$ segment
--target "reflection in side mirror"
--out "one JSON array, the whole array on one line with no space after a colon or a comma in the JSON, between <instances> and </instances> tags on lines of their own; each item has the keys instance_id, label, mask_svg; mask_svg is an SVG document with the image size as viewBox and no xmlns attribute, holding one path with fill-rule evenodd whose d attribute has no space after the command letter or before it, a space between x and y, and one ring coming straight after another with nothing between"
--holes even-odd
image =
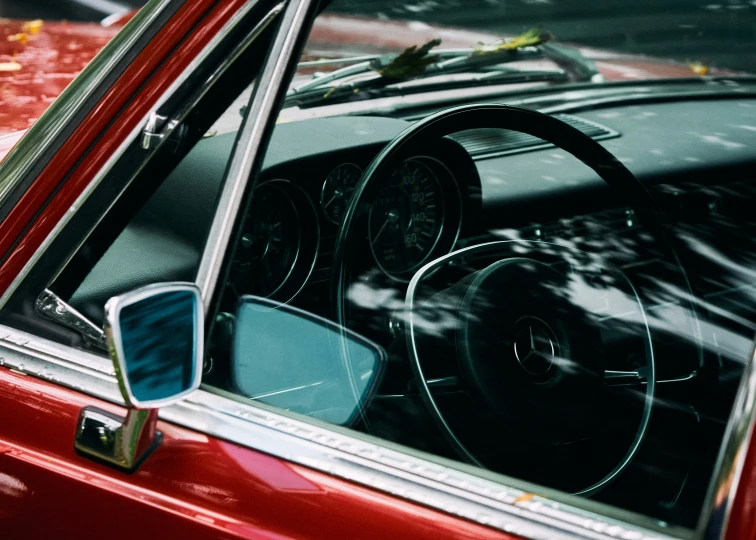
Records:
<instances>
[{"instance_id":1,"label":"reflection in side mirror","mask_svg":"<svg viewBox=\"0 0 756 540\"><path fill-rule=\"evenodd\" d=\"M109 347L124 398L129 404L139 408L148 408L164 406L179 400L200 386L203 346L203 328L202 305L199 291L193 284L169 283L148 286L122 296L112 298L106 305L106 332Z\"/></svg>"},{"instance_id":2,"label":"reflection in side mirror","mask_svg":"<svg viewBox=\"0 0 756 540\"><path fill-rule=\"evenodd\" d=\"M162 436L157 430L157 408L173 403L200 387L203 346L203 308L199 289L192 283L166 283L148 286L110 299L105 307L106 315L105 331L119 386L129 410L124 418L94 407L85 407L79 414L74 446L78 453L128 472L133 472L160 443Z\"/></svg>"},{"instance_id":3,"label":"reflection in side mirror","mask_svg":"<svg viewBox=\"0 0 756 540\"><path fill-rule=\"evenodd\" d=\"M288 305L255 296L243 296L238 306L232 360L233 381L238 393L255 400L340 425L350 425L366 406L376 387L384 368L386 356L382 348L363 337L332 322Z\"/></svg>"}]
</instances>

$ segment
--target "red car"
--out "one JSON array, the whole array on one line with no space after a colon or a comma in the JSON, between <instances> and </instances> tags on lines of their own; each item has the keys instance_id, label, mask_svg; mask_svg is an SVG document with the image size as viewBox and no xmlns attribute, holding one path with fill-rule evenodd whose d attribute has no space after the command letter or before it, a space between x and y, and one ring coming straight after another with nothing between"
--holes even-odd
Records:
<instances>
[{"instance_id":1,"label":"red car","mask_svg":"<svg viewBox=\"0 0 756 540\"><path fill-rule=\"evenodd\" d=\"M0 131L4 160L0 168L0 528L3 538L94 537L347 538L753 538L756 453L751 444L756 387L753 347L756 313L756 220L756 78L729 66L655 59L560 43L545 27L505 36L473 26L458 28L411 21L411 12L374 19L339 14L338 2L199 0L152 2L132 16L103 25L4 20L0 57Z\"/></svg>"}]
</instances>

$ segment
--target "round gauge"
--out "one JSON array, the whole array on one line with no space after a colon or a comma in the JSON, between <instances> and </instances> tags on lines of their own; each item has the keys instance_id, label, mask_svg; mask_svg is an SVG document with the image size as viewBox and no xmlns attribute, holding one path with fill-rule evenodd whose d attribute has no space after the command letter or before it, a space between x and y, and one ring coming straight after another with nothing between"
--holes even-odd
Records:
<instances>
[{"instance_id":1,"label":"round gauge","mask_svg":"<svg viewBox=\"0 0 756 540\"><path fill-rule=\"evenodd\" d=\"M386 185L379 193L371 207L369 215L369 240L373 254L377 263L386 273L393 275L411 271L423 264L431 254L441 234L444 222L445 205L441 186L434 172L424 163L415 159L409 159L393 171Z\"/></svg>"},{"instance_id":2,"label":"round gauge","mask_svg":"<svg viewBox=\"0 0 756 540\"><path fill-rule=\"evenodd\" d=\"M355 187L362 174L362 169L356 165L351 163L346 163L340 165L330 172L325 181L322 189L321 198L321 206L327 218L335 224L339 224L342 220Z\"/></svg>"},{"instance_id":3,"label":"round gauge","mask_svg":"<svg viewBox=\"0 0 756 540\"><path fill-rule=\"evenodd\" d=\"M273 183L261 184L256 190L243 233L236 251L229 278L229 287L238 295L249 293L266 297L271 296L284 284L294 268L297 259L301 241L301 231L297 209L292 199L285 190Z\"/></svg>"}]
</instances>

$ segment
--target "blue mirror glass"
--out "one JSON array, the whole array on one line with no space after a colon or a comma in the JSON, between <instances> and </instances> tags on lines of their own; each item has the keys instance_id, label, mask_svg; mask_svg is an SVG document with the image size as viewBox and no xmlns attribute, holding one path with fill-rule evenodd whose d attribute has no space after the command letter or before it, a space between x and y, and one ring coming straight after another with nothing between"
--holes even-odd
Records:
<instances>
[{"instance_id":1,"label":"blue mirror glass","mask_svg":"<svg viewBox=\"0 0 756 540\"><path fill-rule=\"evenodd\" d=\"M117 369L126 398L135 406L160 406L176 400L199 387L201 373L202 329L201 303L198 289L191 284L167 284L150 286L111 300L107 307L110 326L111 348L115 352Z\"/></svg>"},{"instance_id":2,"label":"blue mirror glass","mask_svg":"<svg viewBox=\"0 0 756 540\"><path fill-rule=\"evenodd\" d=\"M296 308L259 297L244 296L238 306L233 348L232 375L237 392L249 398L336 424L345 425L352 423L371 397L384 368L385 354L381 348L363 337L332 322Z\"/></svg>"}]
</instances>

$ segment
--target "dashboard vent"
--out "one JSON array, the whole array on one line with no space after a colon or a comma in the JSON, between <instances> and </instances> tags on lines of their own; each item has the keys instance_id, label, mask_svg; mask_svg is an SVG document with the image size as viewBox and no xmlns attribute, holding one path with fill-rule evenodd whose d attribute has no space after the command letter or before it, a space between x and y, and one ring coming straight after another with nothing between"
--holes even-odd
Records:
<instances>
[{"instance_id":1,"label":"dashboard vent","mask_svg":"<svg viewBox=\"0 0 756 540\"><path fill-rule=\"evenodd\" d=\"M481 159L553 147L553 145L535 137L526 134L504 129L490 128L463 130L450 136L454 140L460 143L473 158ZM565 114L554 114L553 116L574 127L595 140L601 140L619 136L618 132L596 123L573 115Z\"/></svg>"}]
</instances>

